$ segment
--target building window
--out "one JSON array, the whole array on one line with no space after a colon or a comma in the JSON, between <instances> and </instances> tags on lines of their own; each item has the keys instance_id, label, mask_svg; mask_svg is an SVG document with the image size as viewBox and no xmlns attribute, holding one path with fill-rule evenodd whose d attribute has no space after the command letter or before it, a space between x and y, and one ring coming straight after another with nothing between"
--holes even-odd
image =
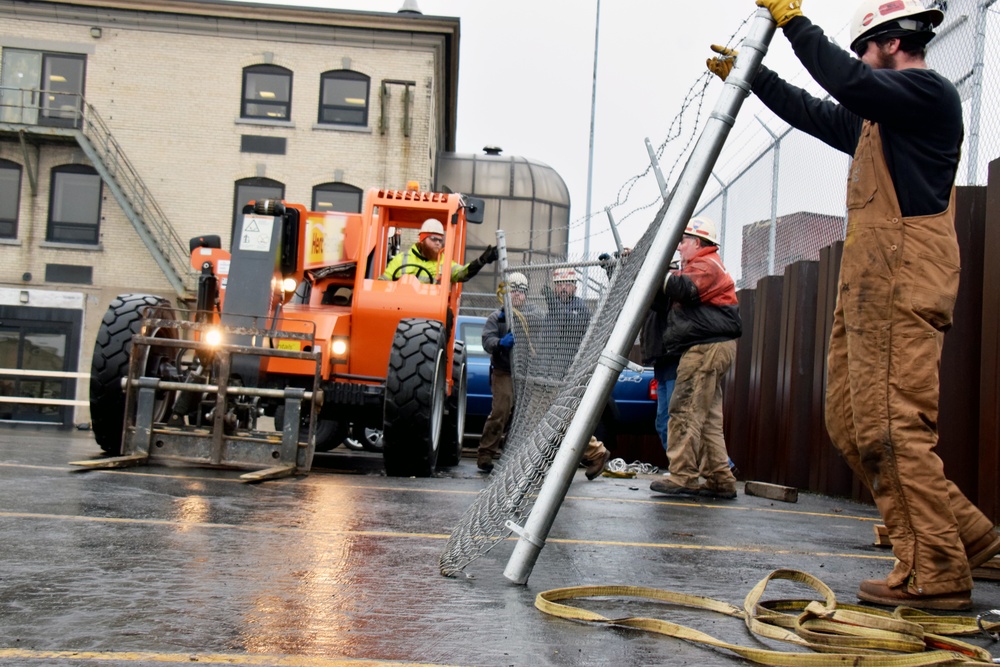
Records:
<instances>
[{"instance_id":1,"label":"building window","mask_svg":"<svg viewBox=\"0 0 1000 667\"><path fill-rule=\"evenodd\" d=\"M285 68L273 65L254 65L243 69L243 87L241 117L274 120L290 120L290 115L292 80L292 72Z\"/></svg>"},{"instance_id":2,"label":"building window","mask_svg":"<svg viewBox=\"0 0 1000 667\"><path fill-rule=\"evenodd\" d=\"M313 188L312 211L332 211L354 213L360 213L363 193L361 189L344 183L331 182L318 185Z\"/></svg>"},{"instance_id":3,"label":"building window","mask_svg":"<svg viewBox=\"0 0 1000 667\"><path fill-rule=\"evenodd\" d=\"M0 238L16 238L17 234L22 166L8 160L0 159Z\"/></svg>"},{"instance_id":4,"label":"building window","mask_svg":"<svg viewBox=\"0 0 1000 667\"><path fill-rule=\"evenodd\" d=\"M257 177L238 180L236 184L232 235L234 239L243 215L243 208L251 201L257 201L263 199L284 199L284 184L268 178Z\"/></svg>"},{"instance_id":5,"label":"building window","mask_svg":"<svg viewBox=\"0 0 1000 667\"><path fill-rule=\"evenodd\" d=\"M93 267L89 266L58 264L45 264L45 282L56 282L89 285L93 285Z\"/></svg>"},{"instance_id":6,"label":"building window","mask_svg":"<svg viewBox=\"0 0 1000 667\"><path fill-rule=\"evenodd\" d=\"M321 91L318 123L368 126L368 101L370 85L370 78L363 74L348 70L327 71L321 75Z\"/></svg>"},{"instance_id":7,"label":"building window","mask_svg":"<svg viewBox=\"0 0 1000 667\"><path fill-rule=\"evenodd\" d=\"M80 165L64 165L52 169L51 188L47 234L47 241L96 245L99 241L99 227L102 192L102 182L96 171L91 167Z\"/></svg>"},{"instance_id":8,"label":"building window","mask_svg":"<svg viewBox=\"0 0 1000 667\"><path fill-rule=\"evenodd\" d=\"M67 127L79 127L82 111L86 58L82 55L33 51L8 48L3 48L0 57L0 122Z\"/></svg>"}]
</instances>

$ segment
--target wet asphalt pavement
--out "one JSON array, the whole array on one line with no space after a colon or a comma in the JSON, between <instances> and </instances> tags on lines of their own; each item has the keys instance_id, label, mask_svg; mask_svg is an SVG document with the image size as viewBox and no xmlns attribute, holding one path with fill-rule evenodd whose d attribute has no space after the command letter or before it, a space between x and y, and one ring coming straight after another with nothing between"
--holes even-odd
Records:
<instances>
[{"instance_id":1,"label":"wet asphalt pavement","mask_svg":"<svg viewBox=\"0 0 1000 667\"><path fill-rule=\"evenodd\" d=\"M892 564L890 551L872 545L876 509L841 499L801 494L793 505L740 494L736 500L674 501L649 492L651 477L587 481L580 470L526 587L513 585L502 574L514 544L508 540L468 567L464 578L442 578L436 566L451 529L485 483L471 459L431 479L386 478L376 455L339 450L316 457L314 471L306 476L247 486L226 471L155 467L75 473L67 463L99 454L89 432L3 430L0 441L0 665L107 666L210 664L315 667L381 664L485 665L748 665L733 655L642 632L584 625L545 616L533 608L535 594L551 588L588 584L624 584L655 587L714 597L739 605L752 587L774 569L791 568L817 575L845 602L853 602L858 580L885 576ZM700 612L598 601L587 606L610 615L653 615L689 625L733 643L756 645L740 621ZM977 582L972 615L1000 606L1000 582ZM785 585L766 597L816 597L810 591ZM970 641L1000 656L1000 646L981 636Z\"/></svg>"}]
</instances>

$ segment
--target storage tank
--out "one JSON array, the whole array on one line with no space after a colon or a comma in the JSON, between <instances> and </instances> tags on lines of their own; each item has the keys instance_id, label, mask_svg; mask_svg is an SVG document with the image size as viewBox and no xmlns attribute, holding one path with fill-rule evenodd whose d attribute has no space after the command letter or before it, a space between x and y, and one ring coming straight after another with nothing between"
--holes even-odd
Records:
<instances>
[{"instance_id":1,"label":"storage tank","mask_svg":"<svg viewBox=\"0 0 1000 667\"><path fill-rule=\"evenodd\" d=\"M570 200L568 190L561 176L552 168L538 160L517 156L504 156L498 147L484 147L484 154L438 153L435 175L434 191L448 190L480 197L485 201L485 219L482 225L469 225L466 248L466 261L476 258L488 245L496 245L496 231L501 228L505 233L509 262L513 264L546 263L565 260L567 256ZM485 316L499 305L495 294L498 281L499 263L487 267L463 287L462 313Z\"/></svg>"}]
</instances>

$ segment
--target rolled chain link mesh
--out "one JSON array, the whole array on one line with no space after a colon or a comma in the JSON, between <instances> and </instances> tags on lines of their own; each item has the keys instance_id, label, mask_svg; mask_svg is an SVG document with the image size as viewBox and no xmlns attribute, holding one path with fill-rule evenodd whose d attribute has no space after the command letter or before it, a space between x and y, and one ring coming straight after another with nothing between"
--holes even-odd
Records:
<instances>
[{"instance_id":1,"label":"rolled chain link mesh","mask_svg":"<svg viewBox=\"0 0 1000 667\"><path fill-rule=\"evenodd\" d=\"M528 277L530 287L526 306L516 310L510 322L515 336L512 367L515 384L515 412L503 452L484 489L459 521L440 560L441 573L452 577L512 533L506 521L523 524L574 415L656 231L652 224L632 252L621 259L612 258L607 264L613 273L609 284L605 268L598 262L571 262L558 266L510 266L508 272L517 271ZM577 275L574 298L585 292L589 299L574 302L558 292L568 289L552 283L552 272L561 269L572 269ZM572 310L586 307L586 318Z\"/></svg>"}]
</instances>

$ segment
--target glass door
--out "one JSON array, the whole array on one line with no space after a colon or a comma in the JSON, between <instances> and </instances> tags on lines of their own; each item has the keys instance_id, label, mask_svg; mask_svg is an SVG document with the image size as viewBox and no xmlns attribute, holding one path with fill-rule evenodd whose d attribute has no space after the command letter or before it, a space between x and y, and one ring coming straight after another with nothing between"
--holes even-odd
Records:
<instances>
[{"instance_id":1,"label":"glass door","mask_svg":"<svg viewBox=\"0 0 1000 667\"><path fill-rule=\"evenodd\" d=\"M70 398L76 384L64 378L55 378L42 375L31 377L30 371L66 371L67 346L72 325L68 323L20 321L16 322L4 322L0 327L0 368L28 371L26 375L0 375L0 396L34 399L40 402L0 402L0 420L23 422L37 422L63 424L66 418L66 407L57 405L46 405L43 400Z\"/></svg>"},{"instance_id":2,"label":"glass door","mask_svg":"<svg viewBox=\"0 0 1000 667\"><path fill-rule=\"evenodd\" d=\"M43 57L43 80L44 86L42 104L42 115L40 124L44 125L66 127L78 127L82 112L82 100L85 57L80 55L46 53Z\"/></svg>"},{"instance_id":3,"label":"glass door","mask_svg":"<svg viewBox=\"0 0 1000 667\"><path fill-rule=\"evenodd\" d=\"M4 48L0 65L0 121L10 123L37 124L40 99L42 63L42 53L38 52Z\"/></svg>"}]
</instances>

